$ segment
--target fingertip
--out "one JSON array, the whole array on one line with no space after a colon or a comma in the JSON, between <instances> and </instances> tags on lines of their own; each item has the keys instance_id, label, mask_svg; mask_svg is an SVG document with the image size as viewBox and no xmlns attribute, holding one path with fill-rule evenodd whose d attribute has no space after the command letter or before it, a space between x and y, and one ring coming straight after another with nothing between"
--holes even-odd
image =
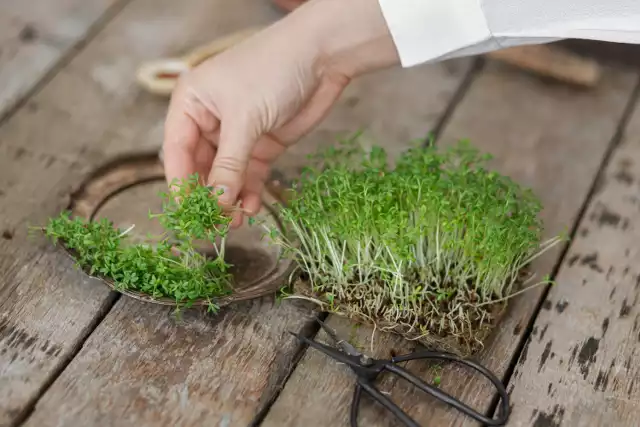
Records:
<instances>
[{"instance_id":1,"label":"fingertip","mask_svg":"<svg viewBox=\"0 0 640 427\"><path fill-rule=\"evenodd\" d=\"M259 194L255 193L249 193L244 196L242 206L243 210L247 215L252 216L256 215L260 211L261 205L261 198Z\"/></svg>"},{"instance_id":2,"label":"fingertip","mask_svg":"<svg viewBox=\"0 0 640 427\"><path fill-rule=\"evenodd\" d=\"M232 208L235 201L235 198L232 193L228 186L219 184L211 187L217 198L219 203L223 208L228 209Z\"/></svg>"},{"instance_id":3,"label":"fingertip","mask_svg":"<svg viewBox=\"0 0 640 427\"><path fill-rule=\"evenodd\" d=\"M236 229L242 226L244 217L243 213L240 211L235 211L231 213L232 217L231 226L232 229Z\"/></svg>"},{"instance_id":4,"label":"fingertip","mask_svg":"<svg viewBox=\"0 0 640 427\"><path fill-rule=\"evenodd\" d=\"M253 126L243 121L234 121L221 124L220 141L216 151L208 181L209 185L219 188L224 188L224 193L219 197L221 204L227 205L231 204L235 204L244 185L244 178L251 151L256 139L256 133L252 130Z\"/></svg>"}]
</instances>

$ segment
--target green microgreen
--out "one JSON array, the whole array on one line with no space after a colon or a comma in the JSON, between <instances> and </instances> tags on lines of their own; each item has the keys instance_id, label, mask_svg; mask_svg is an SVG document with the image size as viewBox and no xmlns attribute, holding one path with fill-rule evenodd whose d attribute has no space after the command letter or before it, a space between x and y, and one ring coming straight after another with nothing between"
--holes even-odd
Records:
<instances>
[{"instance_id":1,"label":"green microgreen","mask_svg":"<svg viewBox=\"0 0 640 427\"><path fill-rule=\"evenodd\" d=\"M108 220L91 221L78 217L72 218L70 212L64 212L49 221L43 232L55 243L61 242L73 255L78 265L91 274L111 280L117 289L139 292L154 298L171 298L180 306L190 307L196 300L207 299L209 309L213 311L217 309L214 298L229 294L231 287L230 265L224 261L224 245L231 219L228 215L224 214L217 200L217 196L206 187L198 184L197 174L181 182L174 182L170 191L159 195L164 199L162 213L149 214L150 218L157 218L165 230L158 243L131 243L128 238L129 229L124 231L117 228ZM199 239L205 239L215 248L217 256L210 258L197 251L194 242Z\"/></svg>"},{"instance_id":2,"label":"green microgreen","mask_svg":"<svg viewBox=\"0 0 640 427\"><path fill-rule=\"evenodd\" d=\"M509 178L487 168L488 155L482 155L465 140L450 149L441 150L432 145L411 148L395 159L393 168L384 149L376 146L366 151L352 138L318 154L316 164L307 167L294 185L293 196L281 211L285 224L295 241L284 234L272 233L273 237L295 258L308 282L313 298L321 301L328 309L381 324L399 325L416 336L454 336L469 345L492 318L492 307L514 295L522 278L523 269L535 258L562 240L559 236L541 243L542 226L539 216L542 206L530 189L523 188Z\"/></svg>"},{"instance_id":3,"label":"green microgreen","mask_svg":"<svg viewBox=\"0 0 640 427\"><path fill-rule=\"evenodd\" d=\"M443 370L443 366L439 363L437 363L432 366L430 370L433 375L433 385L438 386L441 384L442 374Z\"/></svg>"}]
</instances>

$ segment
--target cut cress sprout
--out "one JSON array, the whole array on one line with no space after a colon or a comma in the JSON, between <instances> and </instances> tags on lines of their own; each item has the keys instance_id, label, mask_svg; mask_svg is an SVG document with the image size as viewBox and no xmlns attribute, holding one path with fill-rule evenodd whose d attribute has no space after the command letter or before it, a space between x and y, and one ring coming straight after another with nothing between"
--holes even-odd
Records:
<instances>
[{"instance_id":1,"label":"cut cress sprout","mask_svg":"<svg viewBox=\"0 0 640 427\"><path fill-rule=\"evenodd\" d=\"M141 292L154 298L172 298L179 306L190 307L197 299L209 300L209 309L215 311L217 307L213 298L229 294L231 287L230 265L224 261L224 246L231 219L228 215L224 215L217 201L217 194L213 194L207 187L198 184L198 178L196 174L187 180L174 186L175 190L163 194L163 212L149 215L153 218L157 218L166 230L159 243L152 246L148 244L133 244L127 241L129 229L124 231L115 228L111 222L105 219L98 221L86 221L81 218L72 218L67 211L49 221L43 232L55 243L59 241L72 253L79 266L83 268L90 274L111 280L117 289ZM205 239L215 247L217 257L210 259L196 250L194 244L196 239Z\"/></svg>"},{"instance_id":2,"label":"cut cress sprout","mask_svg":"<svg viewBox=\"0 0 640 427\"><path fill-rule=\"evenodd\" d=\"M317 168L308 167L294 186L289 204L282 209L283 221L296 242L271 229L271 236L295 258L306 279L294 285L294 293L317 302L332 311L360 319L425 343L461 353L472 353L481 345L505 301L516 293L523 280L523 269L535 258L561 241L560 236L540 244L542 225L538 217L542 206L529 189L522 188L508 178L485 168L484 163L490 156L482 156L465 141L446 151L439 151L433 146L410 149L397 159L392 169L382 148L374 147L369 153L356 146L353 139L320 154Z\"/></svg>"}]
</instances>

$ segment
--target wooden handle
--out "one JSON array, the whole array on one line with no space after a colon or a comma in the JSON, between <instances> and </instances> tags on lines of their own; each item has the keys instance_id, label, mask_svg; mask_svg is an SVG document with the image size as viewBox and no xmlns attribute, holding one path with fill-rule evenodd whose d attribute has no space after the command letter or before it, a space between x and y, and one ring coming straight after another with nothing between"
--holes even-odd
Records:
<instances>
[{"instance_id":1,"label":"wooden handle","mask_svg":"<svg viewBox=\"0 0 640 427\"><path fill-rule=\"evenodd\" d=\"M489 53L488 57L529 71L568 83L588 87L595 87L599 80L601 75L601 70L597 62L574 54L550 45L529 45L503 49Z\"/></svg>"},{"instance_id":2,"label":"wooden handle","mask_svg":"<svg viewBox=\"0 0 640 427\"><path fill-rule=\"evenodd\" d=\"M190 69L187 63L180 59L172 59L168 59L146 62L139 67L136 73L136 80L139 85L147 91L154 94L164 96L169 96L172 92L180 75Z\"/></svg>"}]
</instances>

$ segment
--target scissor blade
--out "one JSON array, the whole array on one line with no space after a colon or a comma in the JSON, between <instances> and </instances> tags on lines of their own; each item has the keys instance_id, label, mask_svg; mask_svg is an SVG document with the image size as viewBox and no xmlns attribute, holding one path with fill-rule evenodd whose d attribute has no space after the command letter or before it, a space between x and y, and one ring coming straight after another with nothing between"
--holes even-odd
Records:
<instances>
[{"instance_id":1,"label":"scissor blade","mask_svg":"<svg viewBox=\"0 0 640 427\"><path fill-rule=\"evenodd\" d=\"M324 323L319 317L316 317L316 320L321 327L337 345L341 340L338 337L335 331Z\"/></svg>"},{"instance_id":2,"label":"scissor blade","mask_svg":"<svg viewBox=\"0 0 640 427\"><path fill-rule=\"evenodd\" d=\"M356 348L346 341L338 337L336 332L331 328L324 323L323 321L316 317L317 322L319 323L322 328L339 347L342 351L348 355L358 357L362 356L362 353L357 350Z\"/></svg>"},{"instance_id":3,"label":"scissor blade","mask_svg":"<svg viewBox=\"0 0 640 427\"><path fill-rule=\"evenodd\" d=\"M348 355L330 346L317 342L297 333L289 332L293 335L299 340L304 343L322 352L331 357L337 361L348 365L355 368L360 366L359 359L356 357Z\"/></svg>"}]
</instances>

